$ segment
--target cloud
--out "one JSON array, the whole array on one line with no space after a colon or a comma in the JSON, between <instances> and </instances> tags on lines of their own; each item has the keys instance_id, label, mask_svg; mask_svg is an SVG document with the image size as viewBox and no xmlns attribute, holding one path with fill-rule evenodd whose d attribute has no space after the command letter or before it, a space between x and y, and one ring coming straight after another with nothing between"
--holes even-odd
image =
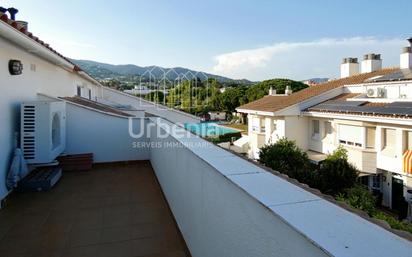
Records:
<instances>
[{"instance_id":1,"label":"cloud","mask_svg":"<svg viewBox=\"0 0 412 257\"><path fill-rule=\"evenodd\" d=\"M214 57L216 63L213 68L213 72L232 77L239 78L263 79L278 76L297 78L303 78L315 76L330 76L335 75L338 69L338 65L342 58L351 56L360 58L363 53L375 52L383 54L383 58L390 55L389 64L393 64L395 54L398 61L400 48L407 43L404 40L395 38L389 39L381 39L373 37L353 37L351 38L325 38L317 40L304 42L283 42L259 48L242 50L218 55Z\"/></svg>"}]
</instances>

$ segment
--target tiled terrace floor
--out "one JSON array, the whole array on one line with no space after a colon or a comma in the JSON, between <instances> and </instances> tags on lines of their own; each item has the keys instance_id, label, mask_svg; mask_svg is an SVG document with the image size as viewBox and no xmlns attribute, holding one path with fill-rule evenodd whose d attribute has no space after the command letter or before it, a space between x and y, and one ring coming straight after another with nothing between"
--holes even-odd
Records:
<instances>
[{"instance_id":1,"label":"tiled terrace floor","mask_svg":"<svg viewBox=\"0 0 412 257\"><path fill-rule=\"evenodd\" d=\"M164 199L149 162L141 162L130 164L117 164L99 165L89 172L64 173L60 182L50 192L32 193L14 193L7 202L7 207L0 211L0 257L103 257L148 256L181 257L189 256L186 246L175 223L172 215Z\"/></svg>"}]
</instances>

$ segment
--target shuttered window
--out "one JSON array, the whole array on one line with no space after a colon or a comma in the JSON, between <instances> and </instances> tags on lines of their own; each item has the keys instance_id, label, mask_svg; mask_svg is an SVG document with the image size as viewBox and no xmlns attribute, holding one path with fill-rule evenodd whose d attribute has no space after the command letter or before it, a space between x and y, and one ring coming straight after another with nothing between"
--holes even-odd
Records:
<instances>
[{"instance_id":1,"label":"shuttered window","mask_svg":"<svg viewBox=\"0 0 412 257\"><path fill-rule=\"evenodd\" d=\"M253 118L252 121L252 131L259 132L263 132L261 133L265 132L265 120L263 119L257 118Z\"/></svg>"},{"instance_id":2,"label":"shuttered window","mask_svg":"<svg viewBox=\"0 0 412 257\"><path fill-rule=\"evenodd\" d=\"M346 125L340 124L339 127L339 136L338 134L339 143L342 144L352 146L362 147L363 145L363 128L358 126Z\"/></svg>"},{"instance_id":3,"label":"shuttered window","mask_svg":"<svg viewBox=\"0 0 412 257\"><path fill-rule=\"evenodd\" d=\"M404 131L404 143L405 147L404 151L408 150L412 150L412 131Z\"/></svg>"},{"instance_id":4,"label":"shuttered window","mask_svg":"<svg viewBox=\"0 0 412 257\"><path fill-rule=\"evenodd\" d=\"M382 132L383 132L383 146L382 153L389 156L393 156L395 155L396 143L396 130L394 129L385 128Z\"/></svg>"},{"instance_id":5,"label":"shuttered window","mask_svg":"<svg viewBox=\"0 0 412 257\"><path fill-rule=\"evenodd\" d=\"M376 128L371 127L367 127L366 130L366 147L369 148L375 148L376 129Z\"/></svg>"},{"instance_id":6,"label":"shuttered window","mask_svg":"<svg viewBox=\"0 0 412 257\"><path fill-rule=\"evenodd\" d=\"M331 122L327 121L324 122L325 137L332 134L333 131Z\"/></svg>"},{"instance_id":7,"label":"shuttered window","mask_svg":"<svg viewBox=\"0 0 412 257\"><path fill-rule=\"evenodd\" d=\"M319 138L320 131L320 127L319 120L312 120L312 139L318 140Z\"/></svg>"}]
</instances>

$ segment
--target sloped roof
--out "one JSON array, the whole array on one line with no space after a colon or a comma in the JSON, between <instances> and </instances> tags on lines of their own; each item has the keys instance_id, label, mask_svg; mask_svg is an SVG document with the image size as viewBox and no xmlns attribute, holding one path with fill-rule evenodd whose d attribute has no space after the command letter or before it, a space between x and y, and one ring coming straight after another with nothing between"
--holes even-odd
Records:
<instances>
[{"instance_id":1,"label":"sloped roof","mask_svg":"<svg viewBox=\"0 0 412 257\"><path fill-rule=\"evenodd\" d=\"M64 56L51 47L51 46L37 37L27 30L24 26L20 25L17 21L9 19L7 14L0 12L0 22L3 22L16 30L17 33L21 33L27 36L34 41L38 43L42 46L74 66L73 71L76 72L82 72L86 74L91 78L95 80L92 76L82 69L68 58Z\"/></svg>"},{"instance_id":2,"label":"sloped roof","mask_svg":"<svg viewBox=\"0 0 412 257\"><path fill-rule=\"evenodd\" d=\"M389 74L395 72L399 70L398 68L387 68L372 72L360 74L345 78L339 79L334 80L304 89L294 93L288 96L266 96L262 98L257 100L241 106L236 109L239 110L247 110L269 112L275 112L309 99L313 97L334 89L341 87L345 85L357 84L362 83L371 78L375 77Z\"/></svg>"}]
</instances>

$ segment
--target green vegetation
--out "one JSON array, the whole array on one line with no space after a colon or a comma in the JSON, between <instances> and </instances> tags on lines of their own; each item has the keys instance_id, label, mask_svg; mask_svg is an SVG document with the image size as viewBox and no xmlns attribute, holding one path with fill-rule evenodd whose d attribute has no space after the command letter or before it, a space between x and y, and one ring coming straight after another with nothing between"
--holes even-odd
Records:
<instances>
[{"instance_id":1,"label":"green vegetation","mask_svg":"<svg viewBox=\"0 0 412 257\"><path fill-rule=\"evenodd\" d=\"M401 221L390 215L378 210L376 207L376 198L365 186L361 185L355 185L354 187L349 189L343 194L339 194L335 199L346 203L354 208L359 209L364 211L371 217L385 221L389 224L391 228L406 231L412 234L412 223L405 221Z\"/></svg>"},{"instance_id":2,"label":"green vegetation","mask_svg":"<svg viewBox=\"0 0 412 257\"><path fill-rule=\"evenodd\" d=\"M400 221L394 218L394 217L379 211L374 215L373 216L374 218L386 221L390 226L391 228L406 231L412 234L412 223L405 221Z\"/></svg>"},{"instance_id":3,"label":"green vegetation","mask_svg":"<svg viewBox=\"0 0 412 257\"><path fill-rule=\"evenodd\" d=\"M357 184L351 188L347 189L344 193L341 193L337 195L336 200L344 202L357 209L363 210L371 216L375 215L376 213L376 197L372 195L370 191L366 188L368 187L358 184Z\"/></svg>"},{"instance_id":4,"label":"green vegetation","mask_svg":"<svg viewBox=\"0 0 412 257\"><path fill-rule=\"evenodd\" d=\"M160 91L154 91L150 93L145 96L145 99L156 103L163 103L164 99L164 93Z\"/></svg>"},{"instance_id":5,"label":"green vegetation","mask_svg":"<svg viewBox=\"0 0 412 257\"><path fill-rule=\"evenodd\" d=\"M271 87L276 90L277 93L281 94L285 93L286 86L290 86L294 93L305 88L309 86L305 84L304 83L287 79L273 79L269 80L266 80L256 84L248 89L246 93L246 97L248 102L254 101L261 98L265 95L267 95L270 88Z\"/></svg>"},{"instance_id":6,"label":"green vegetation","mask_svg":"<svg viewBox=\"0 0 412 257\"><path fill-rule=\"evenodd\" d=\"M272 87L276 89L279 93L283 93L286 87L290 86L294 92L307 87L307 85L296 81L285 79L274 79L261 82L251 86L247 86L244 84L230 84L230 87L217 81L216 79L208 79L207 81L203 81L199 80L185 81L169 90L169 94L167 97L167 105L194 114L203 114L209 111L224 111L229 113L234 112L236 108L251 101L256 100L268 94L269 88ZM226 89L222 92L219 90L223 88Z\"/></svg>"},{"instance_id":7,"label":"green vegetation","mask_svg":"<svg viewBox=\"0 0 412 257\"><path fill-rule=\"evenodd\" d=\"M241 137L241 133L239 132L232 132L234 133L229 133L222 135L220 135L216 137L209 137L205 139L207 139L211 142L216 144L218 143L227 142L231 142L232 140L236 140L240 138Z\"/></svg>"},{"instance_id":8,"label":"green vegetation","mask_svg":"<svg viewBox=\"0 0 412 257\"><path fill-rule=\"evenodd\" d=\"M283 138L274 144L266 145L260 149L259 162L266 166L285 174L292 178L294 178L303 183L311 182L311 177L312 173L310 170L310 163L307 154L297 147L295 142Z\"/></svg>"},{"instance_id":9,"label":"green vegetation","mask_svg":"<svg viewBox=\"0 0 412 257\"><path fill-rule=\"evenodd\" d=\"M347 152L344 148L340 147L323 161L320 166L311 165L305 152L298 148L294 142L286 139L280 139L277 143L264 146L260 151L259 162L266 166L278 171L298 180L299 182L304 183L325 193L335 196L336 200L346 203L354 208L364 211L370 216L387 222L391 228L406 231L412 233L412 223L397 220L396 218L377 209L377 199L366 187L357 183L358 172L356 168L348 162Z\"/></svg>"},{"instance_id":10,"label":"green vegetation","mask_svg":"<svg viewBox=\"0 0 412 257\"><path fill-rule=\"evenodd\" d=\"M343 147L340 147L336 150L324 160L317 171L318 187L322 192L334 195L344 191L345 189L350 188L355 185L359 172L356 168L348 161L347 152Z\"/></svg>"},{"instance_id":11,"label":"green vegetation","mask_svg":"<svg viewBox=\"0 0 412 257\"><path fill-rule=\"evenodd\" d=\"M353 165L348 162L346 150L340 147L325 159L320 166L313 165L309 160L307 154L297 147L295 142L284 138L279 140L274 144L266 145L260 150L259 160L262 164L296 179L301 182L307 184L312 187L317 188L323 192L328 194L335 195L341 193L355 185L357 179L358 171Z\"/></svg>"}]
</instances>

